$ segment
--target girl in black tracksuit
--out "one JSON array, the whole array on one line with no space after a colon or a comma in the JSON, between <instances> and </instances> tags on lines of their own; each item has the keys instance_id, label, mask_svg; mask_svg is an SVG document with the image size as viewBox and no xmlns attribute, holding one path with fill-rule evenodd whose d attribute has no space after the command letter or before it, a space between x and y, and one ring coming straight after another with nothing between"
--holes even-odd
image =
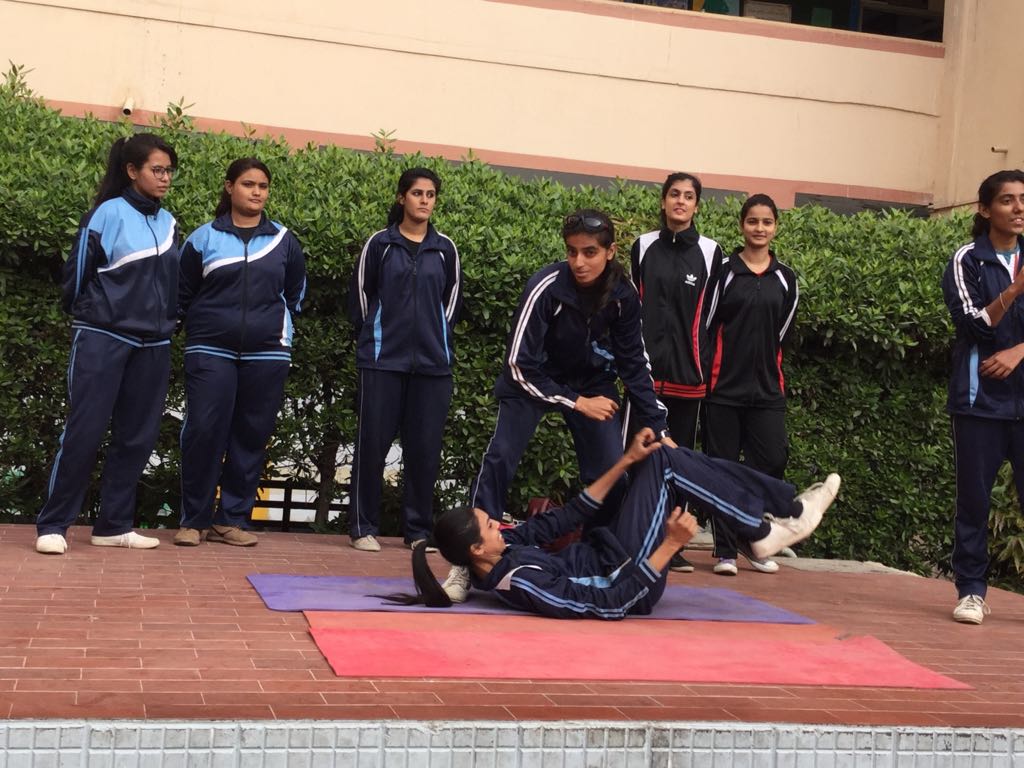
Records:
<instances>
[{"instance_id":1,"label":"girl in black tracksuit","mask_svg":"<svg viewBox=\"0 0 1024 768\"><path fill-rule=\"evenodd\" d=\"M692 449L695 445L700 406L706 391L708 349L706 319L708 286L713 286L721 268L722 252L717 242L699 234L692 220L699 208L702 186L699 178L685 173L672 173L662 185L661 208L662 229L643 234L634 242L631 251L631 277L641 299L644 342L649 356L656 393L666 408L669 430L678 444Z\"/></svg>"},{"instance_id":2,"label":"girl in black tracksuit","mask_svg":"<svg viewBox=\"0 0 1024 768\"><path fill-rule=\"evenodd\" d=\"M793 328L799 296L796 274L769 250L775 234L778 215L774 202L765 194L752 195L742 206L740 218L745 244L723 260L723 268L712 291L708 322L713 354L705 404L703 446L708 455L738 461L742 455L745 465L781 479L788 459L788 441L785 424L786 399L783 372L783 349ZM736 541L729 526L713 520L717 574L736 575ZM778 564L756 568L771 573Z\"/></svg>"},{"instance_id":3,"label":"girl in black tracksuit","mask_svg":"<svg viewBox=\"0 0 1024 768\"><path fill-rule=\"evenodd\" d=\"M215 219L191 233L182 253L179 307L186 331L185 361L186 417L182 430L182 502L180 528L173 543L180 546L197 546L203 538L237 546L255 546L258 537L242 529L250 517L263 467L266 446L274 429L290 364L294 315L300 312L306 286L305 260L298 239L284 226L267 218L264 212L272 176L266 164L252 157L235 160L228 168Z\"/></svg>"},{"instance_id":4,"label":"girl in black tracksuit","mask_svg":"<svg viewBox=\"0 0 1024 768\"><path fill-rule=\"evenodd\" d=\"M387 454L396 434L400 435L403 458L403 493L401 510L406 544L412 547L423 545L432 525L434 487L439 469L444 427L452 395L453 329L459 315L462 298L462 274L457 248L451 239L436 230L430 222L442 180L427 168L413 168L402 173L387 228L372 235L362 250L353 273L348 309L357 336L356 361L358 372L358 426L352 470L350 535L352 547L364 551L379 551L378 535L383 471Z\"/></svg>"},{"instance_id":5,"label":"girl in black tracksuit","mask_svg":"<svg viewBox=\"0 0 1024 768\"><path fill-rule=\"evenodd\" d=\"M110 441L102 476L99 515L92 529L92 545L137 548L155 548L160 540L132 532L138 484L158 437L169 377L170 339L176 323L179 241L177 221L160 203L170 187L178 159L173 148L154 134L142 133L117 140L111 148L106 173L97 193L95 205L83 218L71 254L64 267L63 309L72 315L72 345L68 371L67 420L51 473L47 499L38 517L36 550L45 554L63 554L68 548L66 533L82 509L98 450L109 429Z\"/></svg>"},{"instance_id":6,"label":"girl in black tracksuit","mask_svg":"<svg viewBox=\"0 0 1024 768\"><path fill-rule=\"evenodd\" d=\"M985 601L989 560L987 543L992 489L997 473L1006 460L1010 463L1020 503L1024 506L1024 366L1024 307L1019 300L1024 293L1024 271L1021 267L1024 243L1024 171L1004 170L985 178L979 189L979 208L972 231L973 241L956 250L947 267L942 282L945 299L955 330L947 408L951 416L955 463L956 497L952 565L958 597L952 618L962 623L981 624L989 610Z\"/></svg>"}]
</instances>

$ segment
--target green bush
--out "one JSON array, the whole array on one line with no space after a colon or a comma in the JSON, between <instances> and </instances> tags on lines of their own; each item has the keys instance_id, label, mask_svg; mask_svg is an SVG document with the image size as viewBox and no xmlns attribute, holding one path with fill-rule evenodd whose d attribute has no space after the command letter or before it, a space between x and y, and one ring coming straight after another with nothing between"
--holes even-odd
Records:
<instances>
[{"instance_id":1,"label":"green bush","mask_svg":"<svg viewBox=\"0 0 1024 768\"><path fill-rule=\"evenodd\" d=\"M166 201L186 233L211 217L225 166L237 156L258 153L275 171L269 213L295 230L307 251L310 285L307 308L297 326L297 344L283 412L269 452L272 463L310 481L321 476L321 498L330 499L335 468L345 461L355 426L353 348L344 312L348 277L365 237L382 227L400 169L415 163L434 167L445 181L435 221L459 246L465 273L464 321L456 328L455 392L442 460L442 477L452 481L438 490L438 506L461 502L492 431L496 408L492 393L513 311L527 276L544 264L562 257L559 218L584 204L608 210L617 222L624 257L631 239L657 222L658 199L652 188L620 182L607 189L569 188L548 180L524 181L499 172L471 158L457 164L431 158L394 156L383 132L374 154L329 147L291 148L279 140L197 133L181 105L173 105L158 130L177 148L182 168ZM950 326L940 293L940 275L953 248L966 240L970 222L962 215L924 221L899 212L842 217L816 206L783 212L776 244L779 256L799 272L802 297L794 344L787 354L791 448L789 478L800 486L836 468L845 475L841 502L806 549L814 554L869 559L923 572L939 569L950 551L953 483L948 421L943 409ZM132 130L131 125L65 118L31 97L15 68L0 91L0 236L0 479L0 513L29 520L43 499L52 458L62 426L69 321L58 312L55 277L74 235L78 217L88 208L112 140ZM570 440L556 415L540 427L520 468L510 507L522 508L530 495L566 496L575 486L576 468ZM140 493L140 509L155 525L158 509L178 507L177 439L183 395L178 356L161 439ZM996 493L1000 578L1013 578L1022 566L1022 520L1005 482ZM729 249L739 242L737 201L704 201L698 220L701 230Z\"/></svg>"}]
</instances>

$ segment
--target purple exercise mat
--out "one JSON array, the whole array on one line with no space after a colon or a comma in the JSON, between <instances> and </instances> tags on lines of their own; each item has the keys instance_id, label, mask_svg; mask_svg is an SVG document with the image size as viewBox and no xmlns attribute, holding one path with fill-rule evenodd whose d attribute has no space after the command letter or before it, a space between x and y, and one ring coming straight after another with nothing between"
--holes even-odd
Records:
<instances>
[{"instance_id":1,"label":"purple exercise mat","mask_svg":"<svg viewBox=\"0 0 1024 768\"><path fill-rule=\"evenodd\" d=\"M279 574L255 574L247 577L269 609L281 611L397 611L496 614L521 614L501 603L493 594L472 590L468 602L447 608L430 608L423 606L399 606L389 605L373 595L415 592L411 579L391 577L314 576ZM813 624L813 620L728 589L714 588L697 588L669 585L651 616L636 616L640 618L799 624Z\"/></svg>"}]
</instances>

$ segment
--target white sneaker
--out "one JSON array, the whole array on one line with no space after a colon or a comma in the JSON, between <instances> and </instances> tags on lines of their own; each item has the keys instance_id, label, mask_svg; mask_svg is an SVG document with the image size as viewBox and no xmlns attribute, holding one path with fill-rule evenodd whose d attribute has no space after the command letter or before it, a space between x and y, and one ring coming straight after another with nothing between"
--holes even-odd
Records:
<instances>
[{"instance_id":1,"label":"white sneaker","mask_svg":"<svg viewBox=\"0 0 1024 768\"><path fill-rule=\"evenodd\" d=\"M778 572L780 568L779 564L774 560L766 558L758 558L751 552L744 551L742 547L738 551L743 558L747 560L748 564L755 570L762 573L774 574Z\"/></svg>"},{"instance_id":2,"label":"white sneaker","mask_svg":"<svg viewBox=\"0 0 1024 768\"><path fill-rule=\"evenodd\" d=\"M738 570L736 560L731 558L720 558L713 568L713 573L720 575L735 576L738 574Z\"/></svg>"},{"instance_id":3,"label":"white sneaker","mask_svg":"<svg viewBox=\"0 0 1024 768\"><path fill-rule=\"evenodd\" d=\"M800 517L771 519L771 531L765 538L750 543L750 551L759 559L767 559L781 550L809 537L819 525L825 512L833 502L840 488L841 480L839 474L831 473L823 483L813 484L794 499L802 504L802 512Z\"/></svg>"},{"instance_id":4,"label":"white sneaker","mask_svg":"<svg viewBox=\"0 0 1024 768\"><path fill-rule=\"evenodd\" d=\"M154 537L143 536L133 531L117 535L109 536L99 536L93 535L90 540L91 544L97 546L117 547L133 549L151 549L159 546L160 540Z\"/></svg>"},{"instance_id":5,"label":"white sneaker","mask_svg":"<svg viewBox=\"0 0 1024 768\"><path fill-rule=\"evenodd\" d=\"M46 554L63 554L67 551L68 545L65 536L55 533L38 536L35 545L36 552Z\"/></svg>"},{"instance_id":6,"label":"white sneaker","mask_svg":"<svg viewBox=\"0 0 1024 768\"><path fill-rule=\"evenodd\" d=\"M452 566L448 576L441 586L453 603L462 603L466 601L468 597L468 593L471 586L469 569L462 566Z\"/></svg>"},{"instance_id":7,"label":"white sneaker","mask_svg":"<svg viewBox=\"0 0 1024 768\"><path fill-rule=\"evenodd\" d=\"M958 622L978 625L982 624L985 615L990 614L991 610L982 597L977 595L969 595L959 600L953 612L953 619Z\"/></svg>"},{"instance_id":8,"label":"white sneaker","mask_svg":"<svg viewBox=\"0 0 1024 768\"><path fill-rule=\"evenodd\" d=\"M350 543L353 548L360 551L373 552L377 552L381 551L381 547L379 543L373 535L368 535L366 536L351 539Z\"/></svg>"}]
</instances>

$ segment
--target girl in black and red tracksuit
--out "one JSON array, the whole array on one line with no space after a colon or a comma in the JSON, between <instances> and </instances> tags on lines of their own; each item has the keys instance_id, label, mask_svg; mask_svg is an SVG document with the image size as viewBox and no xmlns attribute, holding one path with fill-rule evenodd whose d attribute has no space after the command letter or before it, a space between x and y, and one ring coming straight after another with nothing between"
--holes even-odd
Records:
<instances>
[{"instance_id":1,"label":"girl in black and red tracksuit","mask_svg":"<svg viewBox=\"0 0 1024 768\"><path fill-rule=\"evenodd\" d=\"M439 469L443 434L452 394L453 329L459 315L462 298L462 274L457 248L451 239L437 231L430 222L442 180L427 168L412 168L402 173L387 228L371 236L362 250L353 274L349 298L349 313L357 335L356 362L359 375L358 396L358 429L353 460L350 532L352 547L364 551L379 551L378 534L383 473L386 457L396 434L400 435L403 459L402 515L405 543L412 547L423 545L432 525L434 487Z\"/></svg>"},{"instance_id":2,"label":"girl in black and red tracksuit","mask_svg":"<svg viewBox=\"0 0 1024 768\"><path fill-rule=\"evenodd\" d=\"M544 413L560 411L573 437L582 481L590 484L621 456L622 439L617 381L625 383L639 423L664 437L668 435L664 409L655 396L641 332L639 296L614 258L614 229L611 220L602 212L586 209L566 217L562 230L568 259L542 268L529 279L514 317L503 369L494 388L499 404L496 427L470 492L470 504L501 520L507 493L518 463Z\"/></svg>"},{"instance_id":3,"label":"girl in black and red tracksuit","mask_svg":"<svg viewBox=\"0 0 1024 768\"><path fill-rule=\"evenodd\" d=\"M952 370L947 405L951 416L955 459L956 499L952 564L958 596L954 620L979 625L988 611L986 602L988 562L987 538L992 486L1003 462L1010 461L1019 498L1024 508L1024 367L1024 308L1018 298L1024 295L1024 270L1020 266L1024 243L1024 171L1008 169L989 176L979 187L979 208L972 233L974 240L956 251L943 276L943 291L956 333L952 354Z\"/></svg>"},{"instance_id":4,"label":"girl in black and red tracksuit","mask_svg":"<svg viewBox=\"0 0 1024 768\"><path fill-rule=\"evenodd\" d=\"M176 321L179 245L178 223L160 203L169 190L177 162L175 150L157 135L143 133L116 140L111 149L105 176L100 185L94 208L83 217L71 254L64 267L63 309L73 316L71 353L68 370L67 420L51 473L47 499L37 519L37 552L62 555L68 548L66 533L82 508L99 447L109 430L110 436L100 490L100 511L92 532L92 545L137 548L156 548L160 539L142 536L132 531L138 483L156 443L168 385L171 337Z\"/></svg>"},{"instance_id":5,"label":"girl in black and red tracksuit","mask_svg":"<svg viewBox=\"0 0 1024 768\"><path fill-rule=\"evenodd\" d=\"M669 430L678 444L692 449L695 445L700 408L706 391L708 354L706 316L708 287L713 285L721 268L722 252L717 242L700 234L692 221L699 208L702 186L698 177L685 173L673 173L663 182L661 198L662 229L643 234L634 242L631 251L631 276L642 301L643 336L650 362L656 393L666 408Z\"/></svg>"},{"instance_id":6,"label":"girl in black and red tracksuit","mask_svg":"<svg viewBox=\"0 0 1024 768\"><path fill-rule=\"evenodd\" d=\"M723 268L712 291L708 322L713 354L705 406L703 445L707 455L737 461L742 457L745 464L771 476L782 478L788 459L788 441L785 424L786 393L783 372L783 349L794 326L799 296L796 274L769 250L775 234L779 211L769 196L759 194L750 197L741 208L740 221L745 244L723 260ZM736 541L728 526L713 520L717 558L716 574L736 575ZM778 568L774 563L756 569L770 573Z\"/></svg>"},{"instance_id":7,"label":"girl in black and red tracksuit","mask_svg":"<svg viewBox=\"0 0 1024 768\"><path fill-rule=\"evenodd\" d=\"M173 543L180 546L197 546L206 534L209 540L237 546L254 546L257 536L242 529L250 517L264 463L266 446L274 430L290 365L294 315L300 312L306 286L305 256L297 238L284 226L269 219L263 211L270 190L271 172L263 162L253 157L235 160L228 168L215 219L199 227L189 236L182 253L179 307L186 333L185 360L186 416L182 431L182 500L180 528Z\"/></svg>"}]
</instances>

